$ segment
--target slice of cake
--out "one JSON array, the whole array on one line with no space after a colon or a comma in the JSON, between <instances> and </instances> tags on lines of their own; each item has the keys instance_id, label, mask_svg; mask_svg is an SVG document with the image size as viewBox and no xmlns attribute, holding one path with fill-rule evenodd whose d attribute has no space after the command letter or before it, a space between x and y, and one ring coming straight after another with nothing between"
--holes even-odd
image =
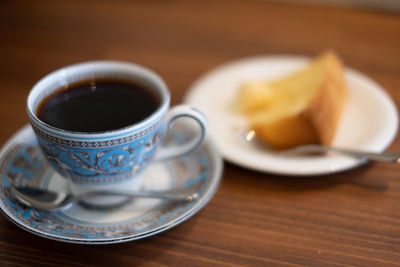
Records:
<instances>
[{"instance_id":1,"label":"slice of cake","mask_svg":"<svg viewBox=\"0 0 400 267\"><path fill-rule=\"evenodd\" d=\"M304 144L317 143L329 145L333 140L347 96L347 87L344 79L342 65L337 56L332 52L326 52L312 61L306 68L281 79L269 82L247 82L239 89L237 105L238 110L248 118L250 129L255 130L257 137L276 149L288 148Z\"/></svg>"}]
</instances>

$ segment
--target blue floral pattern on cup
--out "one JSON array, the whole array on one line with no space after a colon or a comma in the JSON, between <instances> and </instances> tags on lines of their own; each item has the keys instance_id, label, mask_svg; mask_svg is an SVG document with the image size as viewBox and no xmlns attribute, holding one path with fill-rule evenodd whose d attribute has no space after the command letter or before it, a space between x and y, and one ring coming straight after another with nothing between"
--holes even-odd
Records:
<instances>
[{"instance_id":1,"label":"blue floral pattern on cup","mask_svg":"<svg viewBox=\"0 0 400 267\"><path fill-rule=\"evenodd\" d=\"M162 127L158 126L152 133L133 140L130 136L117 139L99 142L70 142L61 138L49 138L49 135L35 129L40 147L50 164L62 175L69 178L76 183L89 183L94 184L99 183L118 182L138 173L143 169L142 166L147 164L152 158L157 148L161 145L162 134Z\"/></svg>"}]
</instances>

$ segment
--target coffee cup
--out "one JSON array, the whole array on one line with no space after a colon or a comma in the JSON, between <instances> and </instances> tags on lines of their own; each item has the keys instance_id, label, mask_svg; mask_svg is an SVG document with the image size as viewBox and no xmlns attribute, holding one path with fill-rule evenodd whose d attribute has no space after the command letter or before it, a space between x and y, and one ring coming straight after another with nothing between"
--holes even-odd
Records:
<instances>
[{"instance_id":1,"label":"coffee cup","mask_svg":"<svg viewBox=\"0 0 400 267\"><path fill-rule=\"evenodd\" d=\"M164 81L154 72L142 66L130 63L114 61L92 61L64 67L49 74L36 83L30 91L27 101L27 111L30 123L34 131L43 154L54 169L65 178L70 180L75 188L96 189L101 188L126 188L126 184L136 180L151 162L182 156L198 148L205 139L207 127L206 120L202 113L193 107L181 105L170 108L170 93ZM196 135L186 143L173 146L165 146L164 141L167 133L174 134L173 125L174 121L183 117L193 119L199 126ZM97 104L95 94L102 94L101 101ZM90 111L90 105L98 107ZM122 117L122 121L115 123Z\"/></svg>"}]
</instances>

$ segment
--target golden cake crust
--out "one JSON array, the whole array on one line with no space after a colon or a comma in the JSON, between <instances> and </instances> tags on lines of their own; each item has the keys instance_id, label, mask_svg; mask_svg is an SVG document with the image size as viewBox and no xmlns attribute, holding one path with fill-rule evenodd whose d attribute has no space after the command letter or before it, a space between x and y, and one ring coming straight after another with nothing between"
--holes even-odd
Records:
<instances>
[{"instance_id":1,"label":"golden cake crust","mask_svg":"<svg viewBox=\"0 0 400 267\"><path fill-rule=\"evenodd\" d=\"M259 81L246 83L240 90L238 96L238 110L249 119L249 127L256 132L257 137L275 149L281 149L293 147L304 144L319 143L326 145L330 145L334 138L347 96L347 88L343 73L342 63L333 52L325 52L310 63L308 67L304 69L275 81L260 83ZM261 97L256 97L258 92Z\"/></svg>"}]
</instances>

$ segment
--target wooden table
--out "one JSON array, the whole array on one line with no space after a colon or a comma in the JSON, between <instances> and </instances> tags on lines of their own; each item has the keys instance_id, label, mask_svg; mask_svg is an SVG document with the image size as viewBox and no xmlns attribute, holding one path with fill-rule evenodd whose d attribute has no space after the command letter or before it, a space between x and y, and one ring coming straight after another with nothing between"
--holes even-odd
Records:
<instances>
[{"instance_id":1,"label":"wooden table","mask_svg":"<svg viewBox=\"0 0 400 267\"><path fill-rule=\"evenodd\" d=\"M165 79L172 91L172 105L181 102L186 90L196 78L217 65L243 57L258 55L281 54L315 55L327 48L335 49L348 66L357 69L379 82L399 105L400 95L400 14L347 9L282 4L263 1L224 0L220 1L49 1L0 1L0 8L0 122L0 144L4 143L14 132L27 123L25 100L32 85L44 75L57 68L77 62L98 59L113 59L135 62L153 69ZM400 266L400 167L381 163L374 163L343 173L323 177L295 178L277 176L251 171L226 162L221 186L209 204L191 219L168 231L147 239L114 245L89 246L63 243L45 239L26 232L7 220L4 216L0 216L0 265L65 265L69 266L96 265L128 266L133 265L218 266L246 265L251 266ZM398 136L389 149L400 151L400 140Z\"/></svg>"}]
</instances>

